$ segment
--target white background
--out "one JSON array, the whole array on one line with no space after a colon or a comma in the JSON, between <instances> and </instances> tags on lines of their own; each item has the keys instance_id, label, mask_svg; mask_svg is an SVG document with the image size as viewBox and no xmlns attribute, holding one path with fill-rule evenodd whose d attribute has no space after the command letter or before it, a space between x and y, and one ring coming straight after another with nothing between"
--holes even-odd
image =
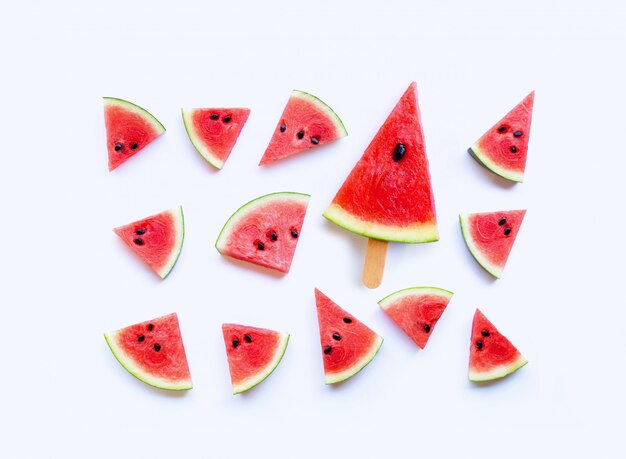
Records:
<instances>
[{"instance_id":1,"label":"white background","mask_svg":"<svg viewBox=\"0 0 626 459\"><path fill-rule=\"evenodd\" d=\"M351 2L123 2L26 1L3 4L0 30L1 70L0 130L3 262L1 287L0 456L8 458L188 457L486 457L624 457L626 316L624 297L624 170L626 166L624 67L626 8L621 1ZM407 85L417 80L441 236L436 244L390 246L383 285L373 292L359 281L366 240L326 222L320 215ZM285 189L313 194L291 273L283 278L222 258L212 246L223 224L236 207L261 194ZM101 333L172 312L178 312L195 388L182 396L150 388L126 373L111 355ZM365 370L339 387L324 386L313 293L316 286L386 338L379 354ZM292 88L309 91L330 104L341 117L351 135L329 146L264 169L256 167ZM533 88L537 91L525 183L512 186L483 169L465 152L468 146ZM244 395L232 396L219 324L228 320L291 332L291 340L282 363L266 382ZM164 282L143 266L112 233L111 228L182 203L188 229L179 263ZM465 247L458 224L457 213L527 207L528 211L502 280L495 281L476 264ZM101 96L124 97L149 109L168 129L163 137L112 173L108 173ZM179 108L196 106L248 106L253 111L225 168L216 173L188 143ZM425 351L418 350L381 311L375 302L390 292L413 285L436 285L456 292ZM531 362L516 375L479 387L466 381L471 317L479 306Z\"/></svg>"}]
</instances>

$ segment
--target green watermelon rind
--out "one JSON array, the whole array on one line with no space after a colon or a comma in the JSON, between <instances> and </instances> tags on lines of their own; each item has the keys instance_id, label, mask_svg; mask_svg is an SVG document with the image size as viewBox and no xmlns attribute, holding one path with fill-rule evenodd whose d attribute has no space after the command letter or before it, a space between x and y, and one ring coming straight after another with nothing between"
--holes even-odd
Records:
<instances>
[{"instance_id":1,"label":"green watermelon rind","mask_svg":"<svg viewBox=\"0 0 626 459\"><path fill-rule=\"evenodd\" d=\"M435 295L445 297L449 301L455 293L441 288L428 286L418 286L416 287L411 287L396 291L388 295L379 301L378 303L382 309L386 311L390 307L398 300L410 296Z\"/></svg>"},{"instance_id":2,"label":"green watermelon rind","mask_svg":"<svg viewBox=\"0 0 626 459\"><path fill-rule=\"evenodd\" d=\"M225 161L222 161L215 155L211 149L201 143L191 128L192 124L191 117L196 109L190 109L182 108L181 111L184 125L189 138L196 151L211 165L221 171Z\"/></svg>"},{"instance_id":3,"label":"green watermelon rind","mask_svg":"<svg viewBox=\"0 0 626 459\"><path fill-rule=\"evenodd\" d=\"M423 223L416 223L410 226L395 226L364 220L346 211L337 204L332 204L324 211L323 216L332 222L345 229L359 235L374 239L393 242L414 243L422 243L439 241L439 234L437 224L433 222Z\"/></svg>"},{"instance_id":4,"label":"green watermelon rind","mask_svg":"<svg viewBox=\"0 0 626 459\"><path fill-rule=\"evenodd\" d=\"M219 253L228 257L228 254L224 252L224 247L220 244L227 241L233 227L241 220L261 206L276 199L288 199L308 205L310 195L296 192L275 192L258 197L248 202L236 210L225 223L216 241L215 246Z\"/></svg>"},{"instance_id":5,"label":"green watermelon rind","mask_svg":"<svg viewBox=\"0 0 626 459\"><path fill-rule=\"evenodd\" d=\"M111 97L103 97L105 105L116 105L124 108L142 117L146 121L152 125L158 133L158 135L163 134L166 130L162 123L147 110L140 106L129 101L123 99Z\"/></svg>"},{"instance_id":6,"label":"green watermelon rind","mask_svg":"<svg viewBox=\"0 0 626 459\"><path fill-rule=\"evenodd\" d=\"M377 335L375 341L368 352L364 355L362 359L350 367L342 371L334 373L325 373L325 384L330 385L344 381L350 378L359 372L371 362L377 354L384 340L381 336Z\"/></svg>"},{"instance_id":7,"label":"green watermelon rind","mask_svg":"<svg viewBox=\"0 0 626 459\"><path fill-rule=\"evenodd\" d=\"M489 273L498 279L501 278L503 272L503 268L495 265L481 255L480 251L474 243L469 231L469 223L466 216L460 214L459 217L461 227L464 240L470 252L480 266L484 268Z\"/></svg>"},{"instance_id":8,"label":"green watermelon rind","mask_svg":"<svg viewBox=\"0 0 626 459\"><path fill-rule=\"evenodd\" d=\"M246 391L254 387L266 379L269 375L273 373L281 361L286 351L289 341L290 335L287 333L280 333L280 341L276 347L274 357L266 366L259 370L256 374L251 376L241 383L236 385L233 384L233 394L235 395Z\"/></svg>"},{"instance_id":9,"label":"green watermelon rind","mask_svg":"<svg viewBox=\"0 0 626 459\"><path fill-rule=\"evenodd\" d=\"M304 91L298 90L292 90L292 97L297 97L308 101L316 106L326 114L333 123L336 129L337 138L349 135L345 127L345 126L340 118L333 109L320 99L313 95Z\"/></svg>"},{"instance_id":10,"label":"green watermelon rind","mask_svg":"<svg viewBox=\"0 0 626 459\"><path fill-rule=\"evenodd\" d=\"M176 383L167 379L155 377L148 372L141 370L138 366L134 364L133 359L126 355L122 349L117 345L116 338L119 331L104 334L104 337L111 351L118 362L132 375L139 380L151 386L161 389L173 391L181 391L193 389L191 379Z\"/></svg>"},{"instance_id":11,"label":"green watermelon rind","mask_svg":"<svg viewBox=\"0 0 626 459\"><path fill-rule=\"evenodd\" d=\"M163 279L168 276L180 257L184 240L185 227L184 222L184 216L182 206L169 210L174 219L174 224L176 231L176 240L175 245L171 253L168 262L156 273Z\"/></svg>"},{"instance_id":12,"label":"green watermelon rind","mask_svg":"<svg viewBox=\"0 0 626 459\"><path fill-rule=\"evenodd\" d=\"M192 121L191 117L197 109L182 108L181 111L184 124L186 131L191 142L194 147L203 158L211 165L219 170L223 168L225 161L221 159L208 147L201 142L200 141L192 128Z\"/></svg>"},{"instance_id":13,"label":"green watermelon rind","mask_svg":"<svg viewBox=\"0 0 626 459\"><path fill-rule=\"evenodd\" d=\"M468 153L484 167L498 175L511 181L520 183L523 182L524 176L523 172L516 171L504 168L498 165L486 156L477 144L475 144L468 149Z\"/></svg>"},{"instance_id":14,"label":"green watermelon rind","mask_svg":"<svg viewBox=\"0 0 626 459\"><path fill-rule=\"evenodd\" d=\"M506 365L500 365L493 369L486 371L472 371L470 367L468 375L468 379L473 382L483 382L490 381L504 377L516 371L526 365L529 362L520 354L516 360Z\"/></svg>"}]
</instances>

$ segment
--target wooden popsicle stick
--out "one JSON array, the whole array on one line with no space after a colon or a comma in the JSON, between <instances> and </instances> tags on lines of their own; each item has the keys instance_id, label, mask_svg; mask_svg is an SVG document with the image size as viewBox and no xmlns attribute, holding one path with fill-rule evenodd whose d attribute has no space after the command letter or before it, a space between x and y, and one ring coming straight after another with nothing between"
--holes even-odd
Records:
<instances>
[{"instance_id":1,"label":"wooden popsicle stick","mask_svg":"<svg viewBox=\"0 0 626 459\"><path fill-rule=\"evenodd\" d=\"M367 245L363 270L362 279L365 286L371 289L377 288L381 284L383 276L385 264L388 242L369 238Z\"/></svg>"}]
</instances>

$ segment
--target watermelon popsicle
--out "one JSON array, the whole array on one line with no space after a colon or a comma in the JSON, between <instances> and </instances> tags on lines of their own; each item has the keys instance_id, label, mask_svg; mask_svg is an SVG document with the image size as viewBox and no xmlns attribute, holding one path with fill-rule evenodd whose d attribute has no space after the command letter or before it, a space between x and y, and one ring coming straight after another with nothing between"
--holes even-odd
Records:
<instances>
[{"instance_id":1,"label":"watermelon popsicle","mask_svg":"<svg viewBox=\"0 0 626 459\"><path fill-rule=\"evenodd\" d=\"M381 284L388 242L422 243L435 241L439 239L434 200L417 96L417 87L414 81L404 93L342 185L323 215L332 222L350 231L369 238L363 273L363 283L370 288L376 288Z\"/></svg>"}]
</instances>

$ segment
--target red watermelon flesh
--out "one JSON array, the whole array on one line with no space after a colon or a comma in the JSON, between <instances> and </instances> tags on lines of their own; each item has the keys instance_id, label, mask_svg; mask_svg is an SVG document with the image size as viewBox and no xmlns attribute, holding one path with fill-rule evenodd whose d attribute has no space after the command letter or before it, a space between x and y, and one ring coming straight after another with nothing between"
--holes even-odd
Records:
<instances>
[{"instance_id":1,"label":"red watermelon flesh","mask_svg":"<svg viewBox=\"0 0 626 459\"><path fill-rule=\"evenodd\" d=\"M184 237L184 220L181 206L173 209L159 213L114 229L114 231L135 254L147 264L163 279L167 276L175 264L180 254Z\"/></svg>"},{"instance_id":2,"label":"red watermelon flesh","mask_svg":"<svg viewBox=\"0 0 626 459\"><path fill-rule=\"evenodd\" d=\"M419 347L423 350L433 332L436 324L440 318L452 297L452 292L434 287L413 287L390 294L378 303L381 307Z\"/></svg>"},{"instance_id":3,"label":"red watermelon flesh","mask_svg":"<svg viewBox=\"0 0 626 459\"><path fill-rule=\"evenodd\" d=\"M310 195L288 192L280 192L259 197L246 204L236 211L225 224L216 242L216 247L219 252L224 255L285 273L289 272L292 261L301 233L303 223Z\"/></svg>"},{"instance_id":4,"label":"red watermelon flesh","mask_svg":"<svg viewBox=\"0 0 626 459\"><path fill-rule=\"evenodd\" d=\"M525 365L527 361L510 341L498 331L479 309L476 309L472 325L472 332L470 348L469 377L470 381L486 381L501 378L515 371Z\"/></svg>"},{"instance_id":5,"label":"red watermelon flesh","mask_svg":"<svg viewBox=\"0 0 626 459\"><path fill-rule=\"evenodd\" d=\"M192 388L192 383L179 326L177 315L174 313L134 325L109 333L105 333L105 338L111 350L116 358L124 368L140 380L148 384L159 388L171 390L187 390Z\"/></svg>"},{"instance_id":6,"label":"red watermelon flesh","mask_svg":"<svg viewBox=\"0 0 626 459\"><path fill-rule=\"evenodd\" d=\"M296 154L333 141L348 134L341 120L331 108L318 98L306 92L294 90L286 105L267 148L259 164L261 166L292 156Z\"/></svg>"},{"instance_id":7,"label":"red watermelon flesh","mask_svg":"<svg viewBox=\"0 0 626 459\"><path fill-rule=\"evenodd\" d=\"M461 227L465 241L470 251L479 264L495 277L500 278L503 271L527 210L510 210L504 211L481 213L476 213L460 216Z\"/></svg>"},{"instance_id":8,"label":"red watermelon flesh","mask_svg":"<svg viewBox=\"0 0 626 459\"><path fill-rule=\"evenodd\" d=\"M150 113L141 107L125 100L108 97L104 97L104 105L105 123L107 134L107 144L109 163L109 171L113 170L140 151L166 131L163 125Z\"/></svg>"},{"instance_id":9,"label":"red watermelon flesh","mask_svg":"<svg viewBox=\"0 0 626 459\"><path fill-rule=\"evenodd\" d=\"M189 138L196 149L209 163L220 170L229 156L251 112L248 108L197 108L195 109L182 109L182 115Z\"/></svg>"},{"instance_id":10,"label":"red watermelon flesh","mask_svg":"<svg viewBox=\"0 0 626 459\"><path fill-rule=\"evenodd\" d=\"M467 151L483 165L498 175L513 181L522 182L524 178L534 101L534 90L490 129Z\"/></svg>"},{"instance_id":11,"label":"red watermelon flesh","mask_svg":"<svg viewBox=\"0 0 626 459\"><path fill-rule=\"evenodd\" d=\"M235 324L223 324L222 328L233 389L233 394L244 392L260 383L270 375L281 361L287 346L289 338L289 334L266 329Z\"/></svg>"},{"instance_id":12,"label":"red watermelon flesh","mask_svg":"<svg viewBox=\"0 0 626 459\"><path fill-rule=\"evenodd\" d=\"M409 87L379 130L324 213L325 217L348 230L374 239L414 243L435 241L439 238L438 233L435 206L417 98L417 90L415 81Z\"/></svg>"},{"instance_id":13,"label":"red watermelon flesh","mask_svg":"<svg viewBox=\"0 0 626 459\"><path fill-rule=\"evenodd\" d=\"M375 356L382 345L383 339L373 331L353 316L341 308L319 290L315 289L315 293L326 385L332 384L346 380L364 368Z\"/></svg>"}]
</instances>

